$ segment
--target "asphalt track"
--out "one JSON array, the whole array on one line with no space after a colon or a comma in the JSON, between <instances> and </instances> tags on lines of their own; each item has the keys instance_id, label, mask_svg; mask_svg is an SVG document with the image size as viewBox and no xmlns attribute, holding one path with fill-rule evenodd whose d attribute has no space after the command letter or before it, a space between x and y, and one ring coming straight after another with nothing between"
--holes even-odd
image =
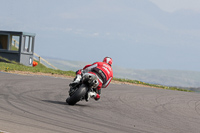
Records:
<instances>
[{"instance_id":1,"label":"asphalt track","mask_svg":"<svg viewBox=\"0 0 200 133\"><path fill-rule=\"evenodd\" d=\"M0 73L0 130L12 133L200 133L200 94L196 93L183 92L136 86L115 84L111 84L108 88L102 90L102 98L97 102L92 99L88 102L82 101L74 106L70 106L65 103L65 100L68 94L68 85L71 79L67 79L39 76L28 76L4 73Z\"/></svg>"}]
</instances>

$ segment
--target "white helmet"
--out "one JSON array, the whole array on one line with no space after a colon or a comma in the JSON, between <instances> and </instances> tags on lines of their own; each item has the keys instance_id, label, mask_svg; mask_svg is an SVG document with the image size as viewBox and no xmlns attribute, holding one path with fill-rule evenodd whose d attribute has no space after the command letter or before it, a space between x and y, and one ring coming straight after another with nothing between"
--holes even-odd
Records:
<instances>
[{"instance_id":1,"label":"white helmet","mask_svg":"<svg viewBox=\"0 0 200 133\"><path fill-rule=\"evenodd\" d=\"M103 59L103 63L104 62L110 65L111 67L113 60L112 62L112 58L108 57L106 57Z\"/></svg>"}]
</instances>

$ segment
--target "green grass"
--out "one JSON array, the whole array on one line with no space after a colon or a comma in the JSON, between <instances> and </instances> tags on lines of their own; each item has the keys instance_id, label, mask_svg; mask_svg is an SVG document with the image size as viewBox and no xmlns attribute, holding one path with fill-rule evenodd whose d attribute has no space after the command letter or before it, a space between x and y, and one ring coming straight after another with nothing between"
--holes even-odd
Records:
<instances>
[{"instance_id":1,"label":"green grass","mask_svg":"<svg viewBox=\"0 0 200 133\"><path fill-rule=\"evenodd\" d=\"M20 50L19 49L12 45L11 46L11 50L16 51Z\"/></svg>"},{"instance_id":2,"label":"green grass","mask_svg":"<svg viewBox=\"0 0 200 133\"><path fill-rule=\"evenodd\" d=\"M15 71L26 71L35 73L38 72L44 73L55 74L67 76L70 76L75 77L75 72L73 71L67 71L57 70L49 68L48 68L37 61L35 61L39 63L38 64L36 67L25 66L14 61L11 61L6 59L2 57L0 57L0 60L6 61L4 62L0 62L0 71L6 71L4 72ZM127 83L130 83L143 85L153 87L165 89L172 90L180 91L193 92L191 91L186 89L182 89L177 87L170 87L159 85L151 84L143 82L136 80L125 79L117 78L114 77L113 80L116 81Z\"/></svg>"},{"instance_id":3,"label":"green grass","mask_svg":"<svg viewBox=\"0 0 200 133\"><path fill-rule=\"evenodd\" d=\"M4 58L0 57L0 59L5 61L7 62L0 62L0 70L3 71L9 72L10 71L26 71L35 73L38 72L45 73L56 74L68 76L75 76L75 72L71 71L67 71L57 70L49 68L47 68L47 67L43 65L38 62L38 65L35 67L25 66L14 61L10 61Z\"/></svg>"},{"instance_id":4,"label":"green grass","mask_svg":"<svg viewBox=\"0 0 200 133\"><path fill-rule=\"evenodd\" d=\"M161 85L151 84L143 82L136 80L124 79L118 78L114 78L112 79L116 81L130 83L143 85L151 87L159 88L164 89L172 90L181 91L192 92L194 91L189 90L176 87L170 87Z\"/></svg>"}]
</instances>

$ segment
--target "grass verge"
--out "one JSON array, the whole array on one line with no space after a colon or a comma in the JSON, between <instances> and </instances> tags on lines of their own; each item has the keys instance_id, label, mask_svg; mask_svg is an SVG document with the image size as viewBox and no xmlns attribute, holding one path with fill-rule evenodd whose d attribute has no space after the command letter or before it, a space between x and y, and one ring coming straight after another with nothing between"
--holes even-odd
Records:
<instances>
[{"instance_id":1,"label":"grass verge","mask_svg":"<svg viewBox=\"0 0 200 133\"><path fill-rule=\"evenodd\" d=\"M189 90L176 87L172 87L160 85L153 84L147 83L141 81L135 80L125 79L117 78L113 78L114 81L117 81L126 83L137 84L151 87L156 88L158 88L170 90L182 91L189 92L194 92L190 90Z\"/></svg>"},{"instance_id":2,"label":"grass verge","mask_svg":"<svg viewBox=\"0 0 200 133\"><path fill-rule=\"evenodd\" d=\"M33 67L25 66L14 61L11 61L6 59L2 57L0 57L0 71L8 72L17 71L22 71L36 73L47 73L53 75L55 74L60 75L66 76L75 77L75 72L73 71L67 71L57 70L49 68L48 68L37 61L35 61L39 63L38 64L36 67ZM189 90L176 87L171 87L159 85L151 84L143 82L136 80L125 79L117 78L113 78L113 81L117 81L119 82L131 84L142 85L152 87L164 89L180 91L193 92Z\"/></svg>"},{"instance_id":3,"label":"grass verge","mask_svg":"<svg viewBox=\"0 0 200 133\"><path fill-rule=\"evenodd\" d=\"M69 76L75 76L75 72L71 71L67 71L57 70L49 68L48 68L45 66L38 62L38 65L35 67L25 66L14 61L10 61L2 57L0 57L0 60L5 62L0 62L0 71L10 72L11 71L24 71L36 73L38 72L43 73L48 73L53 75L54 74Z\"/></svg>"}]
</instances>

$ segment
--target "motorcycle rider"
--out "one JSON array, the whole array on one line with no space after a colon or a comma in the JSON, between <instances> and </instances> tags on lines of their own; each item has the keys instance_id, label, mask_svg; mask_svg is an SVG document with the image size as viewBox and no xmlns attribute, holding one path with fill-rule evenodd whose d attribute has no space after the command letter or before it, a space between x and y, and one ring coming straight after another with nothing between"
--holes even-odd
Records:
<instances>
[{"instance_id":1,"label":"motorcycle rider","mask_svg":"<svg viewBox=\"0 0 200 133\"><path fill-rule=\"evenodd\" d=\"M92 64L87 65L82 69L81 69L76 72L76 76L73 82L68 85L73 88L73 86L74 86L80 83L81 78L83 73L90 73L96 75L99 83L100 84L96 87L98 88L94 88L95 92L89 92L86 101L88 101L90 97L96 99L94 100L98 100L100 99L101 89L102 88L106 88L110 83L113 77L113 73L111 65L112 65L112 58L108 57L105 57L103 60L103 62L96 62Z\"/></svg>"}]
</instances>

